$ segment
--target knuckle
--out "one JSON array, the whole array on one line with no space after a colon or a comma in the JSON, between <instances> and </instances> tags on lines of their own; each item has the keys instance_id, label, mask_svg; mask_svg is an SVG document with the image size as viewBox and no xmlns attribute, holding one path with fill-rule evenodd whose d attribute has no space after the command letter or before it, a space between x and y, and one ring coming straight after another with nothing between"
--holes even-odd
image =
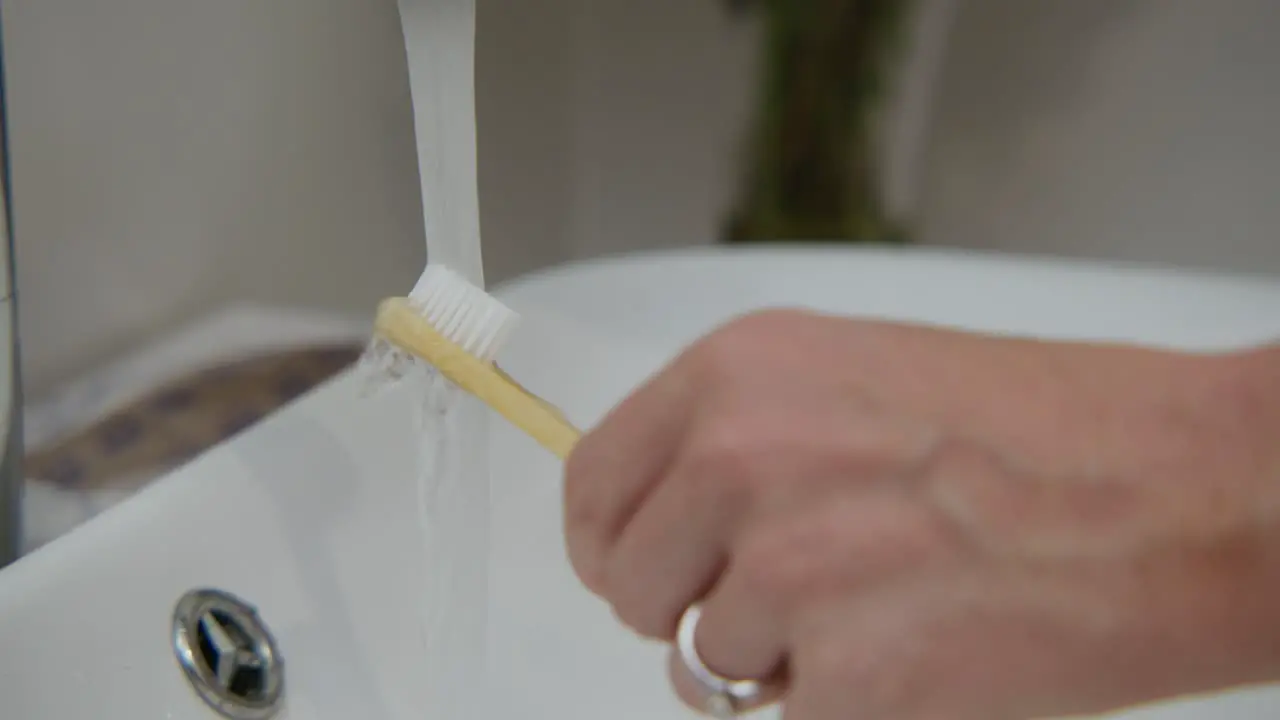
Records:
<instances>
[{"instance_id":1,"label":"knuckle","mask_svg":"<svg viewBox=\"0 0 1280 720\"><path fill-rule=\"evenodd\" d=\"M913 471L929 459L938 443L938 432L930 426L906 422L874 412L863 411L849 421L849 426L837 428L839 435L830 440L843 452L853 474L870 478L880 478L887 475L900 476Z\"/></svg>"},{"instance_id":2,"label":"knuckle","mask_svg":"<svg viewBox=\"0 0 1280 720\"><path fill-rule=\"evenodd\" d=\"M607 532L606 521L599 500L598 483L591 482L593 471L591 467L590 448L580 448L571 453L565 464L563 495L563 522L566 552L573 570L587 588L598 594L604 589L604 581L602 563L605 550L604 541Z\"/></svg>"},{"instance_id":3,"label":"knuckle","mask_svg":"<svg viewBox=\"0 0 1280 720\"><path fill-rule=\"evenodd\" d=\"M579 534L566 534L566 551L572 570L586 588L597 595L602 595L607 588L605 574L599 550Z\"/></svg>"},{"instance_id":4,"label":"knuckle","mask_svg":"<svg viewBox=\"0 0 1280 720\"><path fill-rule=\"evenodd\" d=\"M742 362L741 352L736 346L736 341L728 341L722 329L702 338L689 348L677 362L681 369L693 382L702 387L717 387L737 364Z\"/></svg>"},{"instance_id":5,"label":"knuckle","mask_svg":"<svg viewBox=\"0 0 1280 720\"><path fill-rule=\"evenodd\" d=\"M809 517L801 517L790 521L772 524L745 537L736 558L743 576L743 582L748 592L758 597L767 604L786 612L805 602L821 599L835 581L837 572L832 559L832 546L823 540L829 534L824 527L815 526Z\"/></svg>"},{"instance_id":6,"label":"knuckle","mask_svg":"<svg viewBox=\"0 0 1280 720\"><path fill-rule=\"evenodd\" d=\"M585 551L575 550L574 543L570 542L568 546L568 555L573 572L587 589L597 595L603 595L606 589L605 576L597 555Z\"/></svg>"},{"instance_id":7,"label":"knuckle","mask_svg":"<svg viewBox=\"0 0 1280 720\"><path fill-rule=\"evenodd\" d=\"M749 424L740 417L706 423L697 433L690 443L685 460L689 481L696 485L696 494L701 502L731 503L745 501L752 493L759 466L757 459L755 434Z\"/></svg>"},{"instance_id":8,"label":"knuckle","mask_svg":"<svg viewBox=\"0 0 1280 720\"><path fill-rule=\"evenodd\" d=\"M810 313L801 310L789 308L770 308L753 311L737 317L723 325L717 332L728 338L745 337L755 341L759 334L771 334L777 332L787 332L803 318L810 317Z\"/></svg>"},{"instance_id":9,"label":"knuckle","mask_svg":"<svg viewBox=\"0 0 1280 720\"><path fill-rule=\"evenodd\" d=\"M721 372L758 353L762 345L792 333L800 320L812 316L808 312L792 309L765 309L738 317L720 326L700 339L689 351L688 358L698 369L710 372Z\"/></svg>"},{"instance_id":10,"label":"knuckle","mask_svg":"<svg viewBox=\"0 0 1280 720\"><path fill-rule=\"evenodd\" d=\"M1040 515L1035 491L1043 487L1041 483L1013 472L1009 466L988 449L971 443L951 442L933 461L928 473L927 485L930 501L960 532L983 544L1000 543L1021 538L1028 530L1044 523L1046 519Z\"/></svg>"},{"instance_id":11,"label":"knuckle","mask_svg":"<svg viewBox=\"0 0 1280 720\"><path fill-rule=\"evenodd\" d=\"M759 528L743 537L735 556L749 593L784 611L858 587L867 587L910 572L915 572L947 554L947 540L935 522L917 506L900 500L880 501L866 497L828 503L820 508Z\"/></svg>"},{"instance_id":12,"label":"knuckle","mask_svg":"<svg viewBox=\"0 0 1280 720\"><path fill-rule=\"evenodd\" d=\"M581 439L565 461L563 475L564 479L563 498L566 525L570 531L578 527L592 526L597 519L597 509L592 499L592 457L593 453L591 436L588 434Z\"/></svg>"},{"instance_id":13,"label":"knuckle","mask_svg":"<svg viewBox=\"0 0 1280 720\"><path fill-rule=\"evenodd\" d=\"M770 332L781 326L785 327L788 323L787 318L793 317L796 313L790 310L776 309L761 309L737 316L720 325L707 336L711 342L727 342L739 340L745 337L752 339L760 332Z\"/></svg>"},{"instance_id":14,"label":"knuckle","mask_svg":"<svg viewBox=\"0 0 1280 720\"><path fill-rule=\"evenodd\" d=\"M838 509L829 508L826 521L832 535L842 533L844 540L833 538L833 544L845 551L841 561L860 580L918 569L948 556L952 549L952 543L941 522L923 505L915 500L894 499L862 499L857 508L837 518Z\"/></svg>"}]
</instances>

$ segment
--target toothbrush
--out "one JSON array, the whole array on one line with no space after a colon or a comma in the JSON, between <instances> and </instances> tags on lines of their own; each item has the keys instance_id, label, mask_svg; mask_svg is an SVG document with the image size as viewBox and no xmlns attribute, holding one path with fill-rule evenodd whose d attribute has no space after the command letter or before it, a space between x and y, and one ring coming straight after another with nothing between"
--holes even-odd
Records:
<instances>
[{"instance_id":1,"label":"toothbrush","mask_svg":"<svg viewBox=\"0 0 1280 720\"><path fill-rule=\"evenodd\" d=\"M525 389L496 365L494 359L519 317L505 305L452 270L438 265L428 265L408 297L391 297L380 302L376 315L374 333L396 348L428 363L445 377L479 399L562 460L566 458L582 434L557 408Z\"/></svg>"}]
</instances>

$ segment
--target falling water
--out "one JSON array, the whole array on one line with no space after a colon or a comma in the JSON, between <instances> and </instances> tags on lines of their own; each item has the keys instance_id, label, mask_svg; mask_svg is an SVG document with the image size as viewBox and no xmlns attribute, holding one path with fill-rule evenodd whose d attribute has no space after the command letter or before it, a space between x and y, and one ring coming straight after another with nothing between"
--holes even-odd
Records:
<instances>
[{"instance_id":1,"label":"falling water","mask_svg":"<svg viewBox=\"0 0 1280 720\"><path fill-rule=\"evenodd\" d=\"M418 391L422 397L418 494L426 572L423 614L426 703L421 716L449 720L486 717L490 523L487 410L477 401L438 377L428 376ZM409 69L428 261L449 266L478 287L483 287L477 186L474 69L475 0L398 0Z\"/></svg>"},{"instance_id":2,"label":"falling water","mask_svg":"<svg viewBox=\"0 0 1280 720\"><path fill-rule=\"evenodd\" d=\"M438 374L432 373L425 381L424 401L421 408L418 499L425 565L422 632L426 656L426 685L431 704L429 716L445 718L480 717L486 661L488 590L488 478L475 475L471 444L464 441L463 431L467 404L475 402Z\"/></svg>"}]
</instances>

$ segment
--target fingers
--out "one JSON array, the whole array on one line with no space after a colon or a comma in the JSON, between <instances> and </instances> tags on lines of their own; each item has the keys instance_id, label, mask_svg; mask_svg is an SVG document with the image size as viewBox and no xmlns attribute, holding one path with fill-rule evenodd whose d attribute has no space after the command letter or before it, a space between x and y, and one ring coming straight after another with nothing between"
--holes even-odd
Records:
<instances>
[{"instance_id":1,"label":"fingers","mask_svg":"<svg viewBox=\"0 0 1280 720\"><path fill-rule=\"evenodd\" d=\"M950 712L940 717L924 714L918 700L929 693L930 686L946 678L938 678L921 687L899 669L909 666L921 643L900 633L903 604L893 591L882 588L855 600L837 601L814 613L803 628L797 629L794 647L789 658L792 680L783 713L783 720L941 720L950 717Z\"/></svg>"},{"instance_id":2,"label":"fingers","mask_svg":"<svg viewBox=\"0 0 1280 720\"><path fill-rule=\"evenodd\" d=\"M838 681L829 670L830 660L812 652L799 652L792 658L794 678L782 714L783 720L889 720L878 708L872 708L857 698L844 683Z\"/></svg>"},{"instance_id":3,"label":"fingers","mask_svg":"<svg viewBox=\"0 0 1280 720\"><path fill-rule=\"evenodd\" d=\"M787 629L780 614L751 589L750 572L739 565L731 565L721 581L701 604L701 616L696 635L698 654L709 667L722 676L741 679L761 679L774 678L784 671L787 646Z\"/></svg>"},{"instance_id":4,"label":"fingers","mask_svg":"<svg viewBox=\"0 0 1280 720\"><path fill-rule=\"evenodd\" d=\"M687 415L691 405L688 375L678 363L674 366L653 377L608 414L595 429L580 440L565 464L564 517L567 551L575 571L586 586L598 594L603 593L604 565L607 554L630 517L641 505L674 457L687 423Z\"/></svg>"},{"instance_id":5,"label":"fingers","mask_svg":"<svg viewBox=\"0 0 1280 720\"><path fill-rule=\"evenodd\" d=\"M703 483L681 481L685 472L678 470L654 489L642 509L634 515L608 554L604 576L604 593L623 622L641 635L669 641L674 635L679 618L688 606L700 599L715 583L726 561L726 552L736 514L728 504L702 501L698 496Z\"/></svg>"},{"instance_id":6,"label":"fingers","mask_svg":"<svg viewBox=\"0 0 1280 720\"><path fill-rule=\"evenodd\" d=\"M786 690L787 676L787 632L778 613L751 590L750 571L744 571L741 565L731 565L715 588L701 604L694 640L697 654L707 668L719 676L736 680L757 680L765 690L749 707L737 707L741 713L776 702ZM669 670L673 687L680 698L693 708L706 708L706 691L682 659L677 647L672 649Z\"/></svg>"}]
</instances>

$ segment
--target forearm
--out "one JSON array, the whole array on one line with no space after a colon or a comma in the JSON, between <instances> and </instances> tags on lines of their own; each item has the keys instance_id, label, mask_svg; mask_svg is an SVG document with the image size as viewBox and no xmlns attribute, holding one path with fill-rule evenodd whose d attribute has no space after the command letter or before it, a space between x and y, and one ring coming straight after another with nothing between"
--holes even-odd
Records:
<instances>
[{"instance_id":1,"label":"forearm","mask_svg":"<svg viewBox=\"0 0 1280 720\"><path fill-rule=\"evenodd\" d=\"M1260 468L1280 498L1280 343L1224 355L1216 365L1214 390L1219 396L1214 404L1227 414L1231 423L1238 428L1244 437L1252 438L1262 464Z\"/></svg>"},{"instance_id":2,"label":"forearm","mask_svg":"<svg viewBox=\"0 0 1280 720\"><path fill-rule=\"evenodd\" d=\"M1227 601L1234 606L1243 645L1236 650L1255 659L1252 681L1270 682L1280 680L1280 343L1221 356L1215 363L1217 376L1212 384L1218 394L1216 409L1228 422L1227 431L1235 434L1239 442L1230 444L1229 450L1237 456L1227 462L1253 471L1245 483L1250 488L1251 517L1242 528L1243 532L1216 562L1219 572L1235 578ZM1233 567L1244 571L1240 573L1229 571Z\"/></svg>"},{"instance_id":3,"label":"forearm","mask_svg":"<svg viewBox=\"0 0 1280 720\"><path fill-rule=\"evenodd\" d=\"M1280 344L1274 344L1250 353L1254 367L1253 371L1258 389L1273 408L1280 407Z\"/></svg>"}]
</instances>

